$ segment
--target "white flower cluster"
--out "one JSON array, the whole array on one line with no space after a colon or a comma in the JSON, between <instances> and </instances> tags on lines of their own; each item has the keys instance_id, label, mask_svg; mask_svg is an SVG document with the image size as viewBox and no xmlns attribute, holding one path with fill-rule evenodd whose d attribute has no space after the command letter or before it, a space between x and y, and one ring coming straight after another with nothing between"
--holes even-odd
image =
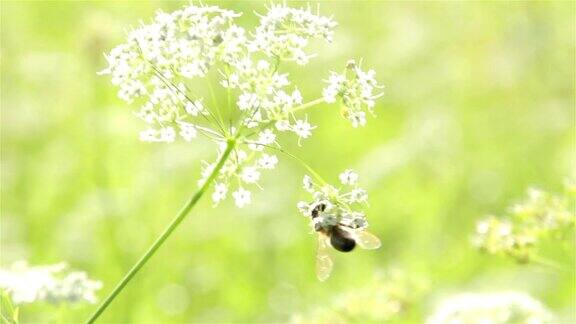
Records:
<instances>
[{"instance_id":1,"label":"white flower cluster","mask_svg":"<svg viewBox=\"0 0 576 324\"><path fill-rule=\"evenodd\" d=\"M310 217L314 209L320 204L324 204L325 208L317 217L313 217L311 221L311 225L313 229L324 228L328 228L335 225L340 224L353 228L365 229L368 225L364 212L352 210L351 205L368 203L368 195L365 190L357 186L358 174L351 170L345 170L339 177L342 184L350 188L348 192L342 193L340 189L328 184L316 184L307 174L303 179L303 185L305 190L312 194L313 200L309 202L302 201L297 204L299 211L306 217Z\"/></svg>"},{"instance_id":2,"label":"white flower cluster","mask_svg":"<svg viewBox=\"0 0 576 324\"><path fill-rule=\"evenodd\" d=\"M66 272L67 265L63 263L53 265L30 267L23 260L15 263L8 269L0 269L0 287L9 293L13 302L17 304L26 303L32 303L38 301L44 301L55 304L65 302L71 303L82 302L95 303L97 300L95 292L102 288L102 283L88 278L85 272Z\"/></svg>"},{"instance_id":3,"label":"white flower cluster","mask_svg":"<svg viewBox=\"0 0 576 324\"><path fill-rule=\"evenodd\" d=\"M260 122L282 119L280 130L293 130L298 134L308 134L287 122L288 110L294 105L301 104L302 98L298 90L287 92L282 89L290 84L286 74L277 72L279 60L294 60L304 65L308 60L308 55L303 52L309 38L323 38L330 40L336 23L329 18L313 14L309 9L290 8L283 5L272 5L267 14L261 17L261 22L253 36L247 34L243 28L235 25L233 20L241 14L214 6L199 6L191 5L171 13L158 12L153 22L130 32L127 42L116 47L106 56L109 66L100 74L110 74L114 85L119 87L119 97L131 104L137 98L142 107L136 114L152 127L141 133L141 140L148 141L173 142L179 133L186 142L196 136L197 130L194 126L200 121L190 121L199 116L210 123L217 121L204 106L202 99L186 87L185 80L197 77L205 77L212 66L219 64L222 86L233 89L237 88L241 90L237 103L239 110L249 111L244 116L248 125L255 127ZM270 56L269 60L255 59L260 53Z\"/></svg>"},{"instance_id":4,"label":"white flower cluster","mask_svg":"<svg viewBox=\"0 0 576 324\"><path fill-rule=\"evenodd\" d=\"M247 129L266 128L274 126L280 131L290 131L294 133L300 138L306 138L310 136L313 128L305 119L296 119L290 110L301 104L303 99L298 89L289 90L285 89L290 83L287 74L277 72L275 67L265 60L252 61L248 56L230 67L231 72L229 76L220 83L226 88L237 89L241 91L236 102L237 107L242 113L242 123Z\"/></svg>"},{"instance_id":5,"label":"white flower cluster","mask_svg":"<svg viewBox=\"0 0 576 324\"><path fill-rule=\"evenodd\" d=\"M217 176L212 199L215 205L226 198L230 187L236 183L238 188L231 194L237 207L241 208L251 203L251 192L245 188L248 186L258 186L258 182L260 178L260 170L270 170L275 168L278 162L277 156L265 153L259 152L260 146L256 145L253 151L247 151L240 149L235 149L231 154L231 158L227 160ZM213 171L215 164L204 161L201 178L198 185L202 185ZM263 132L260 136L261 141L268 143L274 142L275 137L271 131L268 130ZM221 155L225 148L222 144L220 153Z\"/></svg>"},{"instance_id":6,"label":"white flower cluster","mask_svg":"<svg viewBox=\"0 0 576 324\"><path fill-rule=\"evenodd\" d=\"M375 104L375 100L383 95L383 93L375 94L373 92L375 88L382 88L377 82L375 78L375 70L362 71L361 66L351 59L347 64L345 72L341 74L331 71L329 79L326 81L328 85L323 91L323 98L328 103L333 103L339 98L343 106L343 115L351 122L353 127L364 126L366 123L366 111L374 114L373 109Z\"/></svg>"},{"instance_id":7,"label":"white flower cluster","mask_svg":"<svg viewBox=\"0 0 576 324\"><path fill-rule=\"evenodd\" d=\"M464 293L449 297L442 301L433 315L428 318L426 324L465 323L475 324L488 323L496 324L501 323L552 323L552 317L550 313L541 303L525 293L511 291L509 292L481 293Z\"/></svg>"},{"instance_id":8,"label":"white flower cluster","mask_svg":"<svg viewBox=\"0 0 576 324\"><path fill-rule=\"evenodd\" d=\"M130 32L126 43L117 46L106 56L109 66L100 74L110 74L114 85L119 87L119 97L131 104L137 98L142 109L136 114L152 127L141 134L141 139L145 141L154 141L173 142L178 132L187 142L195 136L194 124L188 120L192 117L209 114L203 106L200 98L195 98L182 80L206 76L210 67L217 62L237 59L239 52L238 46L232 46L245 32L232 23L240 14L214 6L188 6L170 14L162 12L157 13L154 21Z\"/></svg>"},{"instance_id":9,"label":"white flower cluster","mask_svg":"<svg viewBox=\"0 0 576 324\"><path fill-rule=\"evenodd\" d=\"M501 218L490 216L478 222L476 226L476 231L473 241L474 245L481 250L491 254L504 254L510 256L519 262L528 262L541 239L548 238L562 240L573 228L576 217L569 204L570 199L566 197L558 197L537 189L528 189L527 199L511 208L508 217Z\"/></svg>"},{"instance_id":10,"label":"white flower cluster","mask_svg":"<svg viewBox=\"0 0 576 324\"><path fill-rule=\"evenodd\" d=\"M267 14L260 16L260 25L257 27L253 41L249 44L252 50L260 50L269 56L281 60L295 61L298 65L304 65L308 63L310 55L303 51L310 38L323 38L331 43L333 36L333 29L338 24L331 18L312 13L309 7L306 9L301 9L289 8L283 5L277 4L272 4L268 10Z\"/></svg>"},{"instance_id":11,"label":"white flower cluster","mask_svg":"<svg viewBox=\"0 0 576 324\"><path fill-rule=\"evenodd\" d=\"M335 21L308 8L291 8L283 4L271 4L267 13L259 15L260 22L252 32L236 25L235 20L241 13L201 4L188 6L170 13L159 12L151 22L129 32L126 42L111 50L106 56L109 66L100 73L111 75L113 84L119 88L118 94L120 98L139 107L136 113L148 126L140 135L140 139L147 142L172 142L178 139L190 141L199 136L203 136L222 145L232 139L247 148L236 148L219 174L212 198L216 204L225 198L233 190L232 196L239 208L251 202L251 193L245 187L257 183L262 169L273 169L278 160L274 155L264 153L264 149L280 145L276 140L276 132L290 132L296 134L299 145L301 140L310 137L315 126L310 123L306 115L297 116L295 113L325 101L323 97L304 103L300 91L280 68L281 62L292 61L304 66L313 55L305 51L310 39L332 40ZM350 71L356 74L355 81L346 80L341 86L352 89L336 89L334 96L341 95L348 101L358 91L367 98L363 103L369 102L374 105L370 86L376 86L372 72L364 73L358 68L350 67ZM226 102L217 102L212 79L226 92ZM200 182L204 183L217 164L205 162ZM198 78L205 78L206 86L190 83ZM211 103L204 100L207 94L198 91L210 89ZM351 109L353 115L360 116Z\"/></svg>"}]
</instances>

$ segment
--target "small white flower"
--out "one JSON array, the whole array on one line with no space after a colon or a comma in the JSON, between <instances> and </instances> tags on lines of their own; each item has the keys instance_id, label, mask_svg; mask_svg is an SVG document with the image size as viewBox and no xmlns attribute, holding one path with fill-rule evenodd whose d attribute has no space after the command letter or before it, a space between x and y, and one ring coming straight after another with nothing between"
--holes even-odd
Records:
<instances>
[{"instance_id":1,"label":"small white flower","mask_svg":"<svg viewBox=\"0 0 576 324\"><path fill-rule=\"evenodd\" d=\"M287 74L281 74L275 73L272 77L272 83L275 87L280 88L289 85L290 83L287 77Z\"/></svg>"},{"instance_id":2,"label":"small white flower","mask_svg":"<svg viewBox=\"0 0 576 324\"><path fill-rule=\"evenodd\" d=\"M147 123L147 124L151 124L155 122L156 119L157 121L158 115L154 110L152 103L148 102L141 107L141 110L135 114Z\"/></svg>"},{"instance_id":3,"label":"small white flower","mask_svg":"<svg viewBox=\"0 0 576 324\"><path fill-rule=\"evenodd\" d=\"M353 185L357 182L359 177L357 173L350 169L348 169L339 175L339 178L342 184L347 185Z\"/></svg>"},{"instance_id":4,"label":"small white flower","mask_svg":"<svg viewBox=\"0 0 576 324\"><path fill-rule=\"evenodd\" d=\"M332 103L336 102L337 91L333 88L332 87L328 87L324 89L322 93L323 94L323 98L326 103Z\"/></svg>"},{"instance_id":5,"label":"small white flower","mask_svg":"<svg viewBox=\"0 0 576 324\"><path fill-rule=\"evenodd\" d=\"M258 143L268 145L274 143L276 136L271 129L267 129L265 130L259 134L258 141Z\"/></svg>"},{"instance_id":6,"label":"small white flower","mask_svg":"<svg viewBox=\"0 0 576 324\"><path fill-rule=\"evenodd\" d=\"M275 123L276 130L277 129L280 131L287 131L291 129L291 126L288 120L280 120Z\"/></svg>"},{"instance_id":7,"label":"small white flower","mask_svg":"<svg viewBox=\"0 0 576 324\"><path fill-rule=\"evenodd\" d=\"M144 142L154 142L158 141L157 137L158 135L158 131L154 129L146 129L148 130L141 131L139 135L140 140Z\"/></svg>"},{"instance_id":8,"label":"small white flower","mask_svg":"<svg viewBox=\"0 0 576 324\"><path fill-rule=\"evenodd\" d=\"M303 216L308 217L310 216L310 207L308 203L304 201L300 201L297 203L297 207L299 211Z\"/></svg>"},{"instance_id":9,"label":"small white flower","mask_svg":"<svg viewBox=\"0 0 576 324\"><path fill-rule=\"evenodd\" d=\"M197 131L193 124L185 122L178 122L180 128L180 132L179 133L182 138L188 142L197 137Z\"/></svg>"},{"instance_id":10,"label":"small white flower","mask_svg":"<svg viewBox=\"0 0 576 324\"><path fill-rule=\"evenodd\" d=\"M216 183L214 189L214 191L212 195L212 199L214 203L218 203L226 198L228 187L223 183Z\"/></svg>"},{"instance_id":11,"label":"small white flower","mask_svg":"<svg viewBox=\"0 0 576 324\"><path fill-rule=\"evenodd\" d=\"M346 80L344 75L337 74L331 71L330 76L328 80L328 86L323 89L323 96L324 100L328 103L334 103L338 94L341 90L342 86Z\"/></svg>"},{"instance_id":12,"label":"small white flower","mask_svg":"<svg viewBox=\"0 0 576 324\"><path fill-rule=\"evenodd\" d=\"M368 223L363 213L360 217L354 217L352 222L352 226L356 228L363 229L367 228L368 227Z\"/></svg>"},{"instance_id":13,"label":"small white flower","mask_svg":"<svg viewBox=\"0 0 576 324\"><path fill-rule=\"evenodd\" d=\"M102 287L102 282L89 279L85 272L68 272L66 263L61 263L53 265L31 267L24 261L20 261L13 264L10 268L6 269L0 268L0 289L4 290L10 294L11 298L16 304L31 303L38 301L44 301L55 304L66 302L71 303L82 302L95 303L97 300L95 293Z\"/></svg>"},{"instance_id":14,"label":"small white flower","mask_svg":"<svg viewBox=\"0 0 576 324\"><path fill-rule=\"evenodd\" d=\"M246 205L250 204L251 202L251 192L246 190L242 188L240 188L232 194L235 201L236 206L240 208L242 208Z\"/></svg>"},{"instance_id":15,"label":"small white flower","mask_svg":"<svg viewBox=\"0 0 576 324\"><path fill-rule=\"evenodd\" d=\"M317 127L311 125L305 120L297 120L296 123L292 128L294 132L295 133L301 138L307 138L312 134L311 131L312 130Z\"/></svg>"},{"instance_id":16,"label":"small white flower","mask_svg":"<svg viewBox=\"0 0 576 324\"><path fill-rule=\"evenodd\" d=\"M366 116L365 112L361 111L349 111L348 114L348 118L351 122L352 123L352 127L356 128L360 126L365 126L366 124Z\"/></svg>"},{"instance_id":17,"label":"small white flower","mask_svg":"<svg viewBox=\"0 0 576 324\"><path fill-rule=\"evenodd\" d=\"M176 134L176 133L173 127L166 127L159 130L159 141L164 142L172 142L175 140Z\"/></svg>"},{"instance_id":18,"label":"small white flower","mask_svg":"<svg viewBox=\"0 0 576 324\"><path fill-rule=\"evenodd\" d=\"M265 130L259 133L258 138L255 143L251 143L249 144L249 148L254 151L262 151L265 149L266 145L269 145L275 142L276 136L272 130L268 129Z\"/></svg>"},{"instance_id":19,"label":"small white flower","mask_svg":"<svg viewBox=\"0 0 576 324\"><path fill-rule=\"evenodd\" d=\"M303 100L303 98L299 90L297 89L295 89L292 93L291 97L294 104L301 104Z\"/></svg>"},{"instance_id":20,"label":"small white flower","mask_svg":"<svg viewBox=\"0 0 576 324\"><path fill-rule=\"evenodd\" d=\"M239 162L243 162L248 158L248 154L243 150L236 150L236 158L238 161ZM222 149L224 149L223 147Z\"/></svg>"},{"instance_id":21,"label":"small white flower","mask_svg":"<svg viewBox=\"0 0 576 324\"><path fill-rule=\"evenodd\" d=\"M350 193L350 200L349 198L350 203L363 203L367 202L368 198L368 196L367 192L363 189L359 188L354 188Z\"/></svg>"},{"instance_id":22,"label":"small white flower","mask_svg":"<svg viewBox=\"0 0 576 324\"><path fill-rule=\"evenodd\" d=\"M237 104L239 109L242 110L248 110L259 106L259 99L257 95L252 93L244 93L239 96L239 98Z\"/></svg>"},{"instance_id":23,"label":"small white flower","mask_svg":"<svg viewBox=\"0 0 576 324\"><path fill-rule=\"evenodd\" d=\"M274 169L278 162L278 158L274 155L263 154L261 158L258 160L258 164L261 168L266 169Z\"/></svg>"},{"instance_id":24,"label":"small white flower","mask_svg":"<svg viewBox=\"0 0 576 324\"><path fill-rule=\"evenodd\" d=\"M250 183L255 183L259 180L260 176L260 172L254 167L247 167L245 168L244 168L241 174L241 178L243 182Z\"/></svg>"},{"instance_id":25,"label":"small white flower","mask_svg":"<svg viewBox=\"0 0 576 324\"><path fill-rule=\"evenodd\" d=\"M257 64L257 69L262 71L266 71L270 68L270 64L265 60L259 60Z\"/></svg>"},{"instance_id":26,"label":"small white flower","mask_svg":"<svg viewBox=\"0 0 576 324\"><path fill-rule=\"evenodd\" d=\"M303 179L303 186L305 190L309 192L313 192L314 188L314 185L312 179L307 175L305 175Z\"/></svg>"},{"instance_id":27,"label":"small white flower","mask_svg":"<svg viewBox=\"0 0 576 324\"><path fill-rule=\"evenodd\" d=\"M193 116L197 116L205 111L201 100L196 100L192 102L188 101L185 104L185 111L189 114Z\"/></svg>"}]
</instances>

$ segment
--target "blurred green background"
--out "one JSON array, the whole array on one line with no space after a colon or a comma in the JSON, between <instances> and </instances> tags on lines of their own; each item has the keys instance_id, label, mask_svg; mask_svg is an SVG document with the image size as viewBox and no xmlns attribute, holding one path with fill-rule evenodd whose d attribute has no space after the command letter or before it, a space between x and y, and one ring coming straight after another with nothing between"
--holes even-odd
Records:
<instances>
[{"instance_id":1,"label":"blurred green background","mask_svg":"<svg viewBox=\"0 0 576 324\"><path fill-rule=\"evenodd\" d=\"M365 65L376 70L378 79L386 85L386 96L377 101L377 118L371 118L365 128L352 129L335 106L318 107L308 117L318 127L301 148L290 135L280 139L285 148L305 160L327 178L336 181L338 173L349 167L360 171L360 184L369 190L371 231L382 239L382 249L335 256L335 269L328 283L317 282L314 272L315 237L311 235L307 220L298 214L294 203L307 198L300 185L304 170L295 162L283 157L277 170L263 173L262 191L254 192L252 205L239 211L230 201L214 209L207 196L102 317L107 322L283 322L298 314L308 314L340 295L371 284L379 274L394 269L425 283L426 293L394 320L401 322L420 322L431 312L439 296L461 291L522 290L533 295L564 320L574 320L574 271L556 272L478 253L468 242L476 220L489 213L501 214L532 185L559 193L574 164L575 3L571 2L432 3L414 2L323 2L320 11L338 20L334 43L314 42L313 49L318 54L304 70L285 65L307 101L318 97L323 86L321 80L331 68L339 71L348 58L364 58ZM107 65L102 54L123 41L126 28L150 19L157 9L172 11L185 3L177 2L1 2L1 111L2 267L25 258L31 265L65 262L105 283L98 296L102 299L156 237L196 188L201 159L214 160L214 145L203 140L168 145L139 143L138 132L144 126L132 113L132 109L119 100L108 78L95 75ZM49 305L24 305L20 318L26 322L57 320L58 309ZM229 2L216 4L245 13L239 23L249 27L257 23L252 11L265 12L265 2ZM68 307L60 318L70 322L85 320L96 305ZM558 250L554 259L573 268L574 256Z\"/></svg>"}]
</instances>

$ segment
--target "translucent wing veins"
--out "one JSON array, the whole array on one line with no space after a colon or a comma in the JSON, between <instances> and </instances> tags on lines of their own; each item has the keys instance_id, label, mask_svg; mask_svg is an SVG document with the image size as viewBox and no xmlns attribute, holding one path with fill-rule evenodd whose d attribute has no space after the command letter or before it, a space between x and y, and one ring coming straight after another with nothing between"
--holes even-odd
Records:
<instances>
[{"instance_id":1,"label":"translucent wing veins","mask_svg":"<svg viewBox=\"0 0 576 324\"><path fill-rule=\"evenodd\" d=\"M362 230L358 231L355 231L354 234L357 244L362 248L365 249L378 249L381 245L379 238L372 234L366 231Z\"/></svg>"},{"instance_id":2,"label":"translucent wing veins","mask_svg":"<svg viewBox=\"0 0 576 324\"><path fill-rule=\"evenodd\" d=\"M316 271L317 277L320 281L324 281L328 279L331 273L333 265L333 262L328 253L328 248L326 240L327 237L322 234L318 233L318 245L316 259Z\"/></svg>"}]
</instances>

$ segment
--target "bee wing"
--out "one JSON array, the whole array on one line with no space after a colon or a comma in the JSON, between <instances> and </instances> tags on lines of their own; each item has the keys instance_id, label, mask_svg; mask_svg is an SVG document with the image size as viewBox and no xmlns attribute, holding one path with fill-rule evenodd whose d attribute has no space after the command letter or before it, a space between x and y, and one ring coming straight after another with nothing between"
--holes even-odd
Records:
<instances>
[{"instance_id":1,"label":"bee wing","mask_svg":"<svg viewBox=\"0 0 576 324\"><path fill-rule=\"evenodd\" d=\"M363 230L358 230L360 231L355 231L354 234L356 242L361 248L366 249L378 249L381 245L379 238L367 231Z\"/></svg>"},{"instance_id":2,"label":"bee wing","mask_svg":"<svg viewBox=\"0 0 576 324\"><path fill-rule=\"evenodd\" d=\"M328 279L331 273L333 266L333 262L328 253L327 237L325 235L318 233L318 245L316 259L316 274L318 279L323 282Z\"/></svg>"}]
</instances>

